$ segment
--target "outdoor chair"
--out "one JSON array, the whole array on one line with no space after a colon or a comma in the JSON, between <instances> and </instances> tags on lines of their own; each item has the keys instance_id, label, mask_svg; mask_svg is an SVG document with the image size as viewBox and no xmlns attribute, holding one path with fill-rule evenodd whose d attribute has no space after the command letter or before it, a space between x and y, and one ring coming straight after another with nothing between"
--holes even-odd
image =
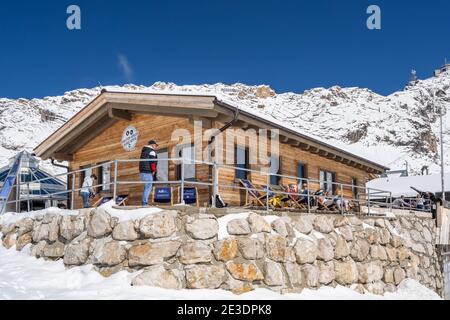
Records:
<instances>
[{"instance_id":1,"label":"outdoor chair","mask_svg":"<svg viewBox=\"0 0 450 320\"><path fill-rule=\"evenodd\" d=\"M270 200L270 192L273 196L273 192L269 191L264 194L258 191L256 187L250 181L246 179L238 179L239 183L245 188L246 193L246 197L244 207L249 207L254 205L259 206L266 207L267 204L265 202L267 197L269 196L269 202Z\"/></svg>"},{"instance_id":2,"label":"outdoor chair","mask_svg":"<svg viewBox=\"0 0 450 320\"><path fill-rule=\"evenodd\" d=\"M117 206L126 206L128 202L128 195L120 195L116 197L116 201L115 202ZM94 203L93 207L98 207L111 201L114 198L111 196L103 196L95 203Z\"/></svg>"},{"instance_id":3,"label":"outdoor chair","mask_svg":"<svg viewBox=\"0 0 450 320\"><path fill-rule=\"evenodd\" d=\"M335 198L330 196L325 195L321 198L319 198L320 200L318 210L319 210L328 211L326 212L334 213L339 211Z\"/></svg>"},{"instance_id":4,"label":"outdoor chair","mask_svg":"<svg viewBox=\"0 0 450 320\"><path fill-rule=\"evenodd\" d=\"M173 206L173 188L171 187L155 187L153 191L153 195L152 202L155 204L164 204Z\"/></svg>"},{"instance_id":5,"label":"outdoor chair","mask_svg":"<svg viewBox=\"0 0 450 320\"><path fill-rule=\"evenodd\" d=\"M286 205L285 204L289 199L284 193L284 189L280 186L276 185L272 185L268 186L263 184L262 188L266 194L269 198L269 206L273 208L282 208Z\"/></svg>"},{"instance_id":6,"label":"outdoor chair","mask_svg":"<svg viewBox=\"0 0 450 320\"><path fill-rule=\"evenodd\" d=\"M298 190L298 186L295 184L291 184L286 187L286 191L288 192L289 203L291 208L302 209L300 210L306 209L306 205L302 203L305 197L302 197L298 195L299 191Z\"/></svg>"},{"instance_id":7,"label":"outdoor chair","mask_svg":"<svg viewBox=\"0 0 450 320\"><path fill-rule=\"evenodd\" d=\"M180 198L181 198L180 202L184 202L186 205L195 204L198 208L199 206L199 195L197 187L184 187L184 193L181 197L181 189L182 188L178 187L178 194L180 194Z\"/></svg>"}]
</instances>

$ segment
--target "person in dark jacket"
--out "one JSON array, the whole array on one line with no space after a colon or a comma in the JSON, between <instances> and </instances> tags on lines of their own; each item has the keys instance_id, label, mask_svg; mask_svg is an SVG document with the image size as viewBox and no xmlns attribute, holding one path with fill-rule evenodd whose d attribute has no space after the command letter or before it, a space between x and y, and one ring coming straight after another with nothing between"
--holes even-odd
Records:
<instances>
[{"instance_id":1,"label":"person in dark jacket","mask_svg":"<svg viewBox=\"0 0 450 320\"><path fill-rule=\"evenodd\" d=\"M148 203L148 199L152 190L153 184L154 179L155 181L157 170L157 158L158 160L157 152L158 144L154 140L150 140L147 145L143 147L140 158L142 160L152 160L150 161L141 161L139 165L140 177L141 181L147 182L144 185L144 189L142 197L142 205L147 207Z\"/></svg>"},{"instance_id":2,"label":"person in dark jacket","mask_svg":"<svg viewBox=\"0 0 450 320\"><path fill-rule=\"evenodd\" d=\"M427 209L429 208L431 211L433 220L434 219L436 219L436 224L437 222L437 205L439 202L442 206L442 199L436 197L434 193L432 192L424 192L417 189L413 187L409 187L418 193L425 201L427 205L424 207Z\"/></svg>"}]
</instances>

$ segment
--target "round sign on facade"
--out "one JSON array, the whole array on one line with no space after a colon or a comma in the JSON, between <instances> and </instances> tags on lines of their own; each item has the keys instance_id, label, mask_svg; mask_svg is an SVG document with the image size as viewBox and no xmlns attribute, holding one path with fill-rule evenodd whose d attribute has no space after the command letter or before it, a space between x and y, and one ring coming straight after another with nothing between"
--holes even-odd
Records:
<instances>
[{"instance_id":1,"label":"round sign on facade","mask_svg":"<svg viewBox=\"0 0 450 320\"><path fill-rule=\"evenodd\" d=\"M124 131L122 137L121 143L125 151L129 152L134 150L136 146L138 139L139 134L138 130L134 127L132 126L128 126Z\"/></svg>"}]
</instances>

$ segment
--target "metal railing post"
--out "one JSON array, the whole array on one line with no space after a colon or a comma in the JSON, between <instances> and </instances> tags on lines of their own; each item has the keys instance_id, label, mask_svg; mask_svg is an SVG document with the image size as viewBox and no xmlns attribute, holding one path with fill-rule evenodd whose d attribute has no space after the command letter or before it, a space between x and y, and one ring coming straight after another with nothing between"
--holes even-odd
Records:
<instances>
[{"instance_id":1,"label":"metal railing post","mask_svg":"<svg viewBox=\"0 0 450 320\"><path fill-rule=\"evenodd\" d=\"M344 215L344 199L343 186L344 185L340 184L341 194L341 214Z\"/></svg>"},{"instance_id":2,"label":"metal railing post","mask_svg":"<svg viewBox=\"0 0 450 320\"><path fill-rule=\"evenodd\" d=\"M218 181L219 177L218 170L219 170L216 162L214 162L213 169L214 169L213 186L213 192L212 207L215 208L216 208L217 204L216 202L216 198L218 194Z\"/></svg>"},{"instance_id":3,"label":"metal railing post","mask_svg":"<svg viewBox=\"0 0 450 320\"><path fill-rule=\"evenodd\" d=\"M30 212L31 211L30 200L30 187L28 182L27 185L27 212Z\"/></svg>"},{"instance_id":4,"label":"metal railing post","mask_svg":"<svg viewBox=\"0 0 450 320\"><path fill-rule=\"evenodd\" d=\"M22 184L21 178L20 171L19 169L17 174L16 181L16 213L18 213L20 212L20 208L21 202L20 203L21 193L21 182Z\"/></svg>"},{"instance_id":5,"label":"metal railing post","mask_svg":"<svg viewBox=\"0 0 450 320\"><path fill-rule=\"evenodd\" d=\"M181 159L181 178L180 195L180 203L183 204L184 204L184 196L185 178L185 160L183 156Z\"/></svg>"},{"instance_id":6,"label":"metal railing post","mask_svg":"<svg viewBox=\"0 0 450 320\"><path fill-rule=\"evenodd\" d=\"M117 197L117 191L118 173L118 160L115 160L114 163L114 182L113 193L114 201L116 201Z\"/></svg>"},{"instance_id":7,"label":"metal railing post","mask_svg":"<svg viewBox=\"0 0 450 320\"><path fill-rule=\"evenodd\" d=\"M270 209L269 198L270 186L269 188L270 184L270 177L271 175L269 171L266 178L266 190L267 188L266 195L266 211L269 211Z\"/></svg>"},{"instance_id":8,"label":"metal railing post","mask_svg":"<svg viewBox=\"0 0 450 320\"><path fill-rule=\"evenodd\" d=\"M71 210L74 210L75 208L75 181L76 177L75 173L72 173L72 182L71 199Z\"/></svg>"},{"instance_id":9,"label":"metal railing post","mask_svg":"<svg viewBox=\"0 0 450 320\"><path fill-rule=\"evenodd\" d=\"M389 199L390 205L390 211L388 212L392 213L393 208L392 193L393 192L388 193L390 194L389 197L390 201Z\"/></svg>"},{"instance_id":10,"label":"metal railing post","mask_svg":"<svg viewBox=\"0 0 450 320\"><path fill-rule=\"evenodd\" d=\"M311 212L310 193L310 188L309 179L307 179L307 202L308 214L312 213Z\"/></svg>"}]
</instances>

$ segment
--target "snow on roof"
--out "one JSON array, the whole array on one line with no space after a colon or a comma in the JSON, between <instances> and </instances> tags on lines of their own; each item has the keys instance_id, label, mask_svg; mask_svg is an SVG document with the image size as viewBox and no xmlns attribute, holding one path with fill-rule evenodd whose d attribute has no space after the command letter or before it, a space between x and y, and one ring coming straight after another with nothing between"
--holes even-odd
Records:
<instances>
[{"instance_id":1,"label":"snow on roof","mask_svg":"<svg viewBox=\"0 0 450 320\"><path fill-rule=\"evenodd\" d=\"M369 181L366 185L367 188L371 188L383 190L392 192L392 197L399 197L402 195L409 197L411 196L415 196L418 194L410 187L413 187L421 191L437 193L437 192L441 192L441 178L440 174L435 174L431 175L416 176L398 177L394 177L380 178ZM446 173L444 176L444 181L447 191L450 190L450 173Z\"/></svg>"}]
</instances>

